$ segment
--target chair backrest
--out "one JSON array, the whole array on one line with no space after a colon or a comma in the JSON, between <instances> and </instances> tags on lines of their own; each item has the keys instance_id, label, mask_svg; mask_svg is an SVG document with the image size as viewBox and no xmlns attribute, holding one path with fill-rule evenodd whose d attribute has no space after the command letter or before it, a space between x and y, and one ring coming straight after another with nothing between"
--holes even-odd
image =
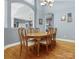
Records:
<instances>
[{"instance_id":1,"label":"chair backrest","mask_svg":"<svg viewBox=\"0 0 79 59\"><path fill-rule=\"evenodd\" d=\"M21 27L22 28L18 28L18 32L20 41L21 43L25 40L24 37L26 34L26 29Z\"/></svg>"},{"instance_id":2,"label":"chair backrest","mask_svg":"<svg viewBox=\"0 0 79 59\"><path fill-rule=\"evenodd\" d=\"M54 28L48 28L48 33L52 34L54 30Z\"/></svg>"},{"instance_id":3,"label":"chair backrest","mask_svg":"<svg viewBox=\"0 0 79 59\"><path fill-rule=\"evenodd\" d=\"M54 29L53 40L56 40L57 28Z\"/></svg>"},{"instance_id":4,"label":"chair backrest","mask_svg":"<svg viewBox=\"0 0 79 59\"><path fill-rule=\"evenodd\" d=\"M41 30L39 28L35 28L35 32L39 32Z\"/></svg>"},{"instance_id":5,"label":"chair backrest","mask_svg":"<svg viewBox=\"0 0 79 59\"><path fill-rule=\"evenodd\" d=\"M57 28L55 28L55 33L57 33Z\"/></svg>"},{"instance_id":6,"label":"chair backrest","mask_svg":"<svg viewBox=\"0 0 79 59\"><path fill-rule=\"evenodd\" d=\"M50 32L50 39L52 40L53 37L53 40L56 40L57 28L49 28L48 31L49 34Z\"/></svg>"},{"instance_id":7,"label":"chair backrest","mask_svg":"<svg viewBox=\"0 0 79 59\"><path fill-rule=\"evenodd\" d=\"M22 28L18 28L18 32L20 41L22 44L23 39L22 38Z\"/></svg>"},{"instance_id":8,"label":"chair backrest","mask_svg":"<svg viewBox=\"0 0 79 59\"><path fill-rule=\"evenodd\" d=\"M33 28L28 28L27 31L27 33L31 33L35 32L35 29Z\"/></svg>"},{"instance_id":9,"label":"chair backrest","mask_svg":"<svg viewBox=\"0 0 79 59\"><path fill-rule=\"evenodd\" d=\"M22 28L22 38L25 39L24 37L26 36L26 29L24 28Z\"/></svg>"},{"instance_id":10,"label":"chair backrest","mask_svg":"<svg viewBox=\"0 0 79 59\"><path fill-rule=\"evenodd\" d=\"M49 33L46 38L47 38L46 42L47 40L47 44L51 44L53 36L53 34L51 33Z\"/></svg>"}]
</instances>

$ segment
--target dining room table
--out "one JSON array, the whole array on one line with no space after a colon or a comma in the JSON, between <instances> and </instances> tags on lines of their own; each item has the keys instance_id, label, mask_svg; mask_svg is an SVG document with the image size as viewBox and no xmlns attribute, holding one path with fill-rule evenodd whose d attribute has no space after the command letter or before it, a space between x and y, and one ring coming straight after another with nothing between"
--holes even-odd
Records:
<instances>
[{"instance_id":1,"label":"dining room table","mask_svg":"<svg viewBox=\"0 0 79 59\"><path fill-rule=\"evenodd\" d=\"M34 38L37 42L37 56L39 56L40 43L41 38L48 37L46 36L51 35L46 32L34 32L32 33L26 33L28 34L24 37L26 38Z\"/></svg>"}]
</instances>

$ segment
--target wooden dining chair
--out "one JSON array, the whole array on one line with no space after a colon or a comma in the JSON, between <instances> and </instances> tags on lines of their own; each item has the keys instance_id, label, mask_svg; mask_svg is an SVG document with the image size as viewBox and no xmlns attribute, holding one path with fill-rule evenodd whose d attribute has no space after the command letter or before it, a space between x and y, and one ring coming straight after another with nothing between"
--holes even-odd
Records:
<instances>
[{"instance_id":1,"label":"wooden dining chair","mask_svg":"<svg viewBox=\"0 0 79 59\"><path fill-rule=\"evenodd\" d=\"M20 55L21 57L22 47L25 46L25 41L22 37L22 29L24 28L20 27L22 28L18 28L18 32L20 41Z\"/></svg>"},{"instance_id":2,"label":"wooden dining chair","mask_svg":"<svg viewBox=\"0 0 79 59\"><path fill-rule=\"evenodd\" d=\"M26 47L27 52L29 53L29 46L31 46L35 45L35 42L37 41L33 40L29 40L29 37L28 39L26 29L21 27L22 28L18 28L18 32L20 41L20 57L21 55L23 46ZM26 37L25 38L25 36L26 36Z\"/></svg>"},{"instance_id":3,"label":"wooden dining chair","mask_svg":"<svg viewBox=\"0 0 79 59\"><path fill-rule=\"evenodd\" d=\"M48 46L51 45L51 39L53 34L49 33L47 33L47 36L43 38L42 39L40 42L42 44L46 46L46 50L48 53Z\"/></svg>"},{"instance_id":4,"label":"wooden dining chair","mask_svg":"<svg viewBox=\"0 0 79 59\"><path fill-rule=\"evenodd\" d=\"M55 28L54 31L54 35L53 40L56 40L57 28Z\"/></svg>"},{"instance_id":5,"label":"wooden dining chair","mask_svg":"<svg viewBox=\"0 0 79 59\"><path fill-rule=\"evenodd\" d=\"M53 40L52 41L53 46L56 46L56 38L57 32L57 28L54 28Z\"/></svg>"},{"instance_id":6,"label":"wooden dining chair","mask_svg":"<svg viewBox=\"0 0 79 59\"><path fill-rule=\"evenodd\" d=\"M30 47L28 46L35 47L36 47L36 40L33 38L31 41L29 37L28 39L27 33L25 28L23 28L22 31L22 36L25 41L25 45L28 53L29 53L30 48L29 50ZM33 48L32 47L32 49L33 49Z\"/></svg>"},{"instance_id":7,"label":"wooden dining chair","mask_svg":"<svg viewBox=\"0 0 79 59\"><path fill-rule=\"evenodd\" d=\"M53 35L51 39L51 46L54 47L56 46L56 40L57 28L49 28L50 33L53 33Z\"/></svg>"},{"instance_id":8,"label":"wooden dining chair","mask_svg":"<svg viewBox=\"0 0 79 59\"><path fill-rule=\"evenodd\" d=\"M52 47L51 48L51 50L53 45L52 44L52 39L56 40L55 39L55 36L56 38L55 33L53 36L54 31L54 28L48 28L47 35L48 33L48 36L44 38L43 37L40 43L44 44L46 47L47 52L48 50L48 46ZM53 42L54 42L54 41L53 40Z\"/></svg>"}]
</instances>

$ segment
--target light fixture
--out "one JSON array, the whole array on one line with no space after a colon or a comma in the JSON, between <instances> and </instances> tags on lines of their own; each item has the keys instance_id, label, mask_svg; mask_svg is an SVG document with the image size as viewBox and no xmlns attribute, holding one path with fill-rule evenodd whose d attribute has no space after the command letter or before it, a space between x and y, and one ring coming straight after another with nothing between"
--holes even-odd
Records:
<instances>
[{"instance_id":1,"label":"light fixture","mask_svg":"<svg viewBox=\"0 0 79 59\"><path fill-rule=\"evenodd\" d=\"M43 6L47 5L48 6L52 7L54 3L54 0L41 0L41 3L39 3Z\"/></svg>"}]
</instances>

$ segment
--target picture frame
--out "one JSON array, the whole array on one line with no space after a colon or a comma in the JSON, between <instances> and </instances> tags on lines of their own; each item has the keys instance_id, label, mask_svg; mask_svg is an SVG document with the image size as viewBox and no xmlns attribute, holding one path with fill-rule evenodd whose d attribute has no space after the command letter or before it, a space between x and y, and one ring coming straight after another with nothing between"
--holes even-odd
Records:
<instances>
[{"instance_id":1,"label":"picture frame","mask_svg":"<svg viewBox=\"0 0 79 59\"><path fill-rule=\"evenodd\" d=\"M50 26L54 26L54 13L48 13L46 19L46 23Z\"/></svg>"},{"instance_id":2,"label":"picture frame","mask_svg":"<svg viewBox=\"0 0 79 59\"><path fill-rule=\"evenodd\" d=\"M66 21L66 15L64 15L61 17L61 21Z\"/></svg>"},{"instance_id":3,"label":"picture frame","mask_svg":"<svg viewBox=\"0 0 79 59\"><path fill-rule=\"evenodd\" d=\"M39 20L39 24L42 25L43 23L43 19L41 17Z\"/></svg>"},{"instance_id":4,"label":"picture frame","mask_svg":"<svg viewBox=\"0 0 79 59\"><path fill-rule=\"evenodd\" d=\"M67 22L72 22L72 13L67 13Z\"/></svg>"}]
</instances>

